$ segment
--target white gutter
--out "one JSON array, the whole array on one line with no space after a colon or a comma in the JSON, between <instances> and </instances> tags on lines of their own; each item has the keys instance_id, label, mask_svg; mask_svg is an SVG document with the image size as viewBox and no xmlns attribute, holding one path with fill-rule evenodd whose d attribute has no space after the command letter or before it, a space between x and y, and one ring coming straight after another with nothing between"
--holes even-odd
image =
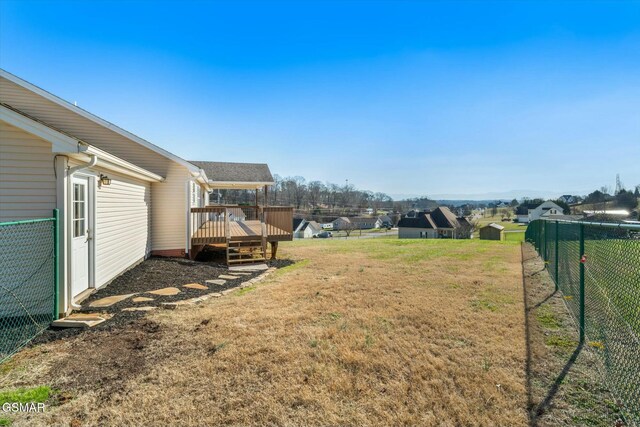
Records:
<instances>
[{"instance_id":1,"label":"white gutter","mask_svg":"<svg viewBox=\"0 0 640 427\"><path fill-rule=\"evenodd\" d=\"M83 152L72 156L73 157L77 158L85 156L98 156L98 162L97 166L99 167L147 181L154 182L161 182L166 179L162 176L135 165L111 154L92 146L88 146Z\"/></svg>"},{"instance_id":2,"label":"white gutter","mask_svg":"<svg viewBox=\"0 0 640 427\"><path fill-rule=\"evenodd\" d=\"M81 165L69 168L67 172L69 176L78 171L95 166L97 164L98 160L98 156L94 154L87 154L90 158L89 164Z\"/></svg>"}]
</instances>

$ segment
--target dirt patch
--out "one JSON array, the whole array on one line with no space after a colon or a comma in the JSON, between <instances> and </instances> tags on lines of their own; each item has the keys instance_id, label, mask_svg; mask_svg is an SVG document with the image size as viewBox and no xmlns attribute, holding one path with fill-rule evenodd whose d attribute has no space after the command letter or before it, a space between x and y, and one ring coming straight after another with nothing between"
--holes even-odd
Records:
<instances>
[{"instance_id":1,"label":"dirt patch","mask_svg":"<svg viewBox=\"0 0 640 427\"><path fill-rule=\"evenodd\" d=\"M77 392L95 392L104 399L115 393L123 393L127 391L125 385L137 377L145 373L149 365L153 363L160 356L148 350L149 346L162 337L161 325L151 320L141 319L120 329L108 331L102 330L83 339L74 341L68 350L69 354L75 356L62 359L56 369L56 379L55 386L64 390L72 389ZM80 357L83 363L77 362Z\"/></svg>"},{"instance_id":2,"label":"dirt patch","mask_svg":"<svg viewBox=\"0 0 640 427\"><path fill-rule=\"evenodd\" d=\"M81 334L116 330L132 324L145 316L146 312L128 311L122 311L123 308L145 306L159 306L165 302L174 302L194 298L213 292L219 292L238 286L242 283L260 275L262 271L252 272L232 280L228 280L222 285L210 285L208 290L193 289L182 287L186 284L195 283L206 285L205 281L230 273L226 265L213 261L201 262L178 258L167 258L155 257L144 261L113 280L110 284L94 293L82 303L82 307L74 312L89 313L108 313L114 316L110 319L95 327L89 329L71 328L49 328L33 340L31 345L36 345L59 339L65 339ZM143 303L136 303L130 298L108 307L96 308L90 307L91 302L113 295L134 294L140 294L136 296L152 297L154 301L147 301ZM171 286L179 288L181 292L177 295L161 296L145 293L151 291ZM270 260L267 265L278 268L289 265L294 261L288 260Z\"/></svg>"},{"instance_id":3,"label":"dirt patch","mask_svg":"<svg viewBox=\"0 0 640 427\"><path fill-rule=\"evenodd\" d=\"M579 346L578 328L564 303L561 291L555 291L555 286L542 261L530 244L522 244L524 287L527 318L527 343L528 353L527 364L528 406L531 426L548 427L561 425L574 426L614 426L620 415L618 407L597 369L597 360L588 347Z\"/></svg>"}]
</instances>

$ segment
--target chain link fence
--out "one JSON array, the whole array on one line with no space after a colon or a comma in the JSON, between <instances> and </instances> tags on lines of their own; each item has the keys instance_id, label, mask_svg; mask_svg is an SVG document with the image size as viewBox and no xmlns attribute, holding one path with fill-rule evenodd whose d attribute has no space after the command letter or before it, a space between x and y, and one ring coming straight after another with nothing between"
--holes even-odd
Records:
<instances>
[{"instance_id":1,"label":"chain link fence","mask_svg":"<svg viewBox=\"0 0 640 427\"><path fill-rule=\"evenodd\" d=\"M544 260L557 288L562 292L567 305L579 328L581 342L590 347L597 355L604 378L622 404L629 424L640 426L640 226L627 224L611 224L567 221L537 220L530 223L526 231L526 240L534 245L537 251Z\"/></svg>"},{"instance_id":2,"label":"chain link fence","mask_svg":"<svg viewBox=\"0 0 640 427\"><path fill-rule=\"evenodd\" d=\"M58 224L57 211L54 211L54 217L50 218L0 223L0 362L4 361L49 326L57 315L57 294Z\"/></svg>"}]
</instances>

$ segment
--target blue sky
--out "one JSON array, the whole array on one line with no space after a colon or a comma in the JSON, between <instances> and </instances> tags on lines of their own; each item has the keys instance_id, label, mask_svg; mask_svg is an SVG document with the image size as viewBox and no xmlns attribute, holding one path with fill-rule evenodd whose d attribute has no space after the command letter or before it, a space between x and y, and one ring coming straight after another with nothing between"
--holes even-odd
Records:
<instances>
[{"instance_id":1,"label":"blue sky","mask_svg":"<svg viewBox=\"0 0 640 427\"><path fill-rule=\"evenodd\" d=\"M268 162L274 173L342 183L347 179L357 187L396 195L469 196L547 195L571 192L583 193L604 185L614 186L616 172L627 186L640 184L640 2L402 2L364 1L288 2L125 1L61 2L1 0L0 5L0 67L23 78L187 159Z\"/></svg>"}]
</instances>

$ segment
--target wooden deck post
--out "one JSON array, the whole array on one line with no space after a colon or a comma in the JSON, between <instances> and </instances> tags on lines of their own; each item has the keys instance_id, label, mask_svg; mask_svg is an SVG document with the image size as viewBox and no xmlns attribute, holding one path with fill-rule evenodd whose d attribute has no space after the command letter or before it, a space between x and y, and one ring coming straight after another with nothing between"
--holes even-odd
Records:
<instances>
[{"instance_id":1,"label":"wooden deck post","mask_svg":"<svg viewBox=\"0 0 640 427\"><path fill-rule=\"evenodd\" d=\"M271 246L271 259L273 260L277 259L276 257L277 255L278 241L272 241L270 242Z\"/></svg>"}]
</instances>

